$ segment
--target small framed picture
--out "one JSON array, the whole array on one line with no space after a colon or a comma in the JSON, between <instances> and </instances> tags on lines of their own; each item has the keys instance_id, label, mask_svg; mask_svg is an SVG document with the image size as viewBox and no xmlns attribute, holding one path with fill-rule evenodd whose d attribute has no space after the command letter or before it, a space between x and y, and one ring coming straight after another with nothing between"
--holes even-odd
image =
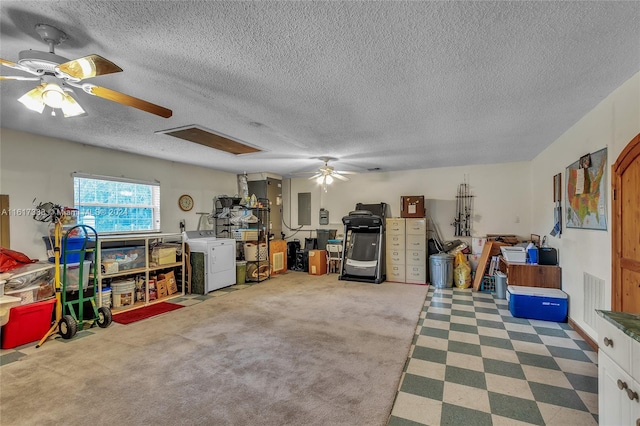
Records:
<instances>
[{"instance_id":1,"label":"small framed picture","mask_svg":"<svg viewBox=\"0 0 640 426\"><path fill-rule=\"evenodd\" d=\"M561 201L561 190L562 184L561 173L559 173L553 176L553 201L557 203Z\"/></svg>"},{"instance_id":2,"label":"small framed picture","mask_svg":"<svg viewBox=\"0 0 640 426\"><path fill-rule=\"evenodd\" d=\"M580 168L587 168L591 167L591 158L590 154L583 155L585 156L580 157L579 164Z\"/></svg>"}]
</instances>

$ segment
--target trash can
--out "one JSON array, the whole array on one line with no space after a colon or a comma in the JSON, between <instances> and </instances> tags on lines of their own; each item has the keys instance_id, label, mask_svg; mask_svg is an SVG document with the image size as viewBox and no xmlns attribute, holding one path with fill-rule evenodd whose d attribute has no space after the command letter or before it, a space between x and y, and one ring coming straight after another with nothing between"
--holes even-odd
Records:
<instances>
[{"instance_id":1,"label":"trash can","mask_svg":"<svg viewBox=\"0 0 640 426\"><path fill-rule=\"evenodd\" d=\"M241 284L245 284L246 280L246 268L247 262L245 261L237 261L236 264L236 285Z\"/></svg>"},{"instance_id":2,"label":"trash can","mask_svg":"<svg viewBox=\"0 0 640 426\"><path fill-rule=\"evenodd\" d=\"M430 281L433 286L437 288L449 288L453 286L453 266L454 256L446 253L440 253L438 254L434 254L430 256Z\"/></svg>"},{"instance_id":3,"label":"trash can","mask_svg":"<svg viewBox=\"0 0 640 426\"><path fill-rule=\"evenodd\" d=\"M326 245L329 239L335 239L337 230L333 229L316 229L317 241L317 250L326 250Z\"/></svg>"},{"instance_id":4,"label":"trash can","mask_svg":"<svg viewBox=\"0 0 640 426\"><path fill-rule=\"evenodd\" d=\"M506 299L506 291L507 285L506 281L507 277L503 272L495 272L495 288L496 298L501 299Z\"/></svg>"}]
</instances>

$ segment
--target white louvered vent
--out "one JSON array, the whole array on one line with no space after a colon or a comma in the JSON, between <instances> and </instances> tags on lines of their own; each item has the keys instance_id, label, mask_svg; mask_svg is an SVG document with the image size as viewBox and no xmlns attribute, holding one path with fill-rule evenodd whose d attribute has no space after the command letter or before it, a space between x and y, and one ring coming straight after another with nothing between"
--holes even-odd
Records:
<instances>
[{"instance_id":1,"label":"white louvered vent","mask_svg":"<svg viewBox=\"0 0 640 426\"><path fill-rule=\"evenodd\" d=\"M596 329L596 309L605 309L605 284L603 280L585 272L583 275L584 289L583 287L584 301L584 321L594 329Z\"/></svg>"},{"instance_id":2,"label":"white louvered vent","mask_svg":"<svg viewBox=\"0 0 640 426\"><path fill-rule=\"evenodd\" d=\"M280 271L284 269L284 254L283 252L273 253L273 271L276 272Z\"/></svg>"}]
</instances>

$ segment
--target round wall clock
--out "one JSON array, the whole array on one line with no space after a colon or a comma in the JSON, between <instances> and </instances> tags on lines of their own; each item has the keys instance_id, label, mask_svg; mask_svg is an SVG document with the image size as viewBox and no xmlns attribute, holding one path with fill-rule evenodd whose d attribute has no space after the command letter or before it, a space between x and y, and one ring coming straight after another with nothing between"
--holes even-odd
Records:
<instances>
[{"instance_id":1,"label":"round wall clock","mask_svg":"<svg viewBox=\"0 0 640 426\"><path fill-rule=\"evenodd\" d=\"M186 194L179 196L179 200L178 203L181 210L185 211L189 211L193 208L194 204L194 202L191 196Z\"/></svg>"}]
</instances>

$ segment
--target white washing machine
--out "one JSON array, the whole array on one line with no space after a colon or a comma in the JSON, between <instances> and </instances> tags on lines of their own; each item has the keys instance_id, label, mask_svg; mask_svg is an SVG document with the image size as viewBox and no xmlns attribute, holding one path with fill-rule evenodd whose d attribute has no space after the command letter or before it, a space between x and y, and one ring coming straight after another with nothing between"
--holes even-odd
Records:
<instances>
[{"instance_id":1,"label":"white washing machine","mask_svg":"<svg viewBox=\"0 0 640 426\"><path fill-rule=\"evenodd\" d=\"M232 239L216 238L214 230L201 230L199 231L187 231L183 233L185 242L189 244L190 251L195 252L204 253L204 258L205 294L218 289L236 284L236 240Z\"/></svg>"}]
</instances>

